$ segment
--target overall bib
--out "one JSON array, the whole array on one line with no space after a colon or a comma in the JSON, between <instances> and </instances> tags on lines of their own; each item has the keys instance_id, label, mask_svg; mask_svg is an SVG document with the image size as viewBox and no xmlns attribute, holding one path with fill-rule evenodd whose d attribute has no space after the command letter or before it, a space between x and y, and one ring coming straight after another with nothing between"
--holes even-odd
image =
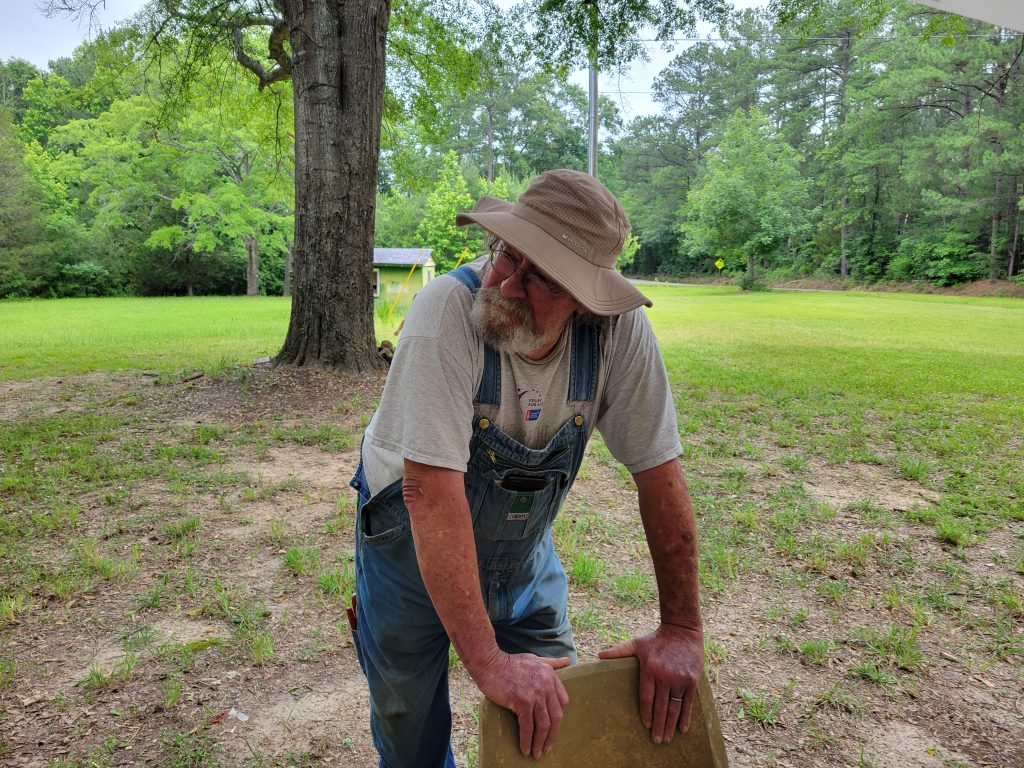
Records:
<instances>
[{"instance_id":1,"label":"overall bib","mask_svg":"<svg viewBox=\"0 0 1024 768\"><path fill-rule=\"evenodd\" d=\"M491 418L500 404L501 366L499 353L486 346L483 374L474 401L473 430L464 487L473 522L481 592L501 650L577 660L567 614L568 582L551 540L552 523L581 465L589 433L581 411L596 395L600 342L599 328L573 318L568 399L578 412L561 426L545 447L534 450L509 437ZM355 554L357 610L356 650L370 689L372 735L384 768L455 768L450 745L451 717L448 689L449 640L423 583L416 558L408 513L402 498L401 478L371 497L361 463L350 483L358 492ZM466 266L450 272L475 294L481 279Z\"/></svg>"}]
</instances>

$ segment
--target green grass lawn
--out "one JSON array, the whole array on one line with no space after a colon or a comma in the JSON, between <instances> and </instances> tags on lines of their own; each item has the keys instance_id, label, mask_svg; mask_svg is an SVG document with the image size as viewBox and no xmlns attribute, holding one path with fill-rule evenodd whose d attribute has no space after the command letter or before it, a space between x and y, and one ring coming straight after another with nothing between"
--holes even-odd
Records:
<instances>
[{"instance_id":1,"label":"green grass lawn","mask_svg":"<svg viewBox=\"0 0 1024 768\"><path fill-rule=\"evenodd\" d=\"M1018 392L1024 363L1024 302L1012 299L983 299L896 294L785 292L746 294L731 288L708 287L644 286L655 305L649 313L663 347L668 367L686 387L742 393L771 391L784 398L831 391L857 397L906 397L916 402L949 395L1012 396ZM122 298L0 302L0 380L130 369L168 372L209 366L227 360L244 364L254 358L277 354L287 329L291 300L275 297Z\"/></svg>"},{"instance_id":2,"label":"green grass lawn","mask_svg":"<svg viewBox=\"0 0 1024 768\"><path fill-rule=\"evenodd\" d=\"M169 373L194 367L202 369L221 362L247 363L256 358L275 355L283 343L291 306L289 299L277 297L168 297L164 298L111 298L8 302L0 302L0 380L69 375L94 371L145 370Z\"/></svg>"}]
</instances>

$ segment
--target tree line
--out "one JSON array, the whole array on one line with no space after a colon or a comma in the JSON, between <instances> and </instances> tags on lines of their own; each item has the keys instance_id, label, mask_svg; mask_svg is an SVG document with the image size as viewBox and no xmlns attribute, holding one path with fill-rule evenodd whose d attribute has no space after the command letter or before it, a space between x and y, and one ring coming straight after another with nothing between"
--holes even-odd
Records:
<instances>
[{"instance_id":1,"label":"tree line","mask_svg":"<svg viewBox=\"0 0 1024 768\"><path fill-rule=\"evenodd\" d=\"M602 97L600 177L621 197L635 228L631 271L646 274L695 275L718 274L847 277L860 281L919 280L948 284L984 277L1012 277L1020 272L1020 214L1024 168L1021 34L967 22L953 40L925 36L935 14L902 2L868 16L851 0L822 3L814 33L760 10L729 14L711 38L681 52L654 82L659 114L624 123L614 101ZM21 60L0 61L0 296L232 293L289 293L295 268L295 160L293 83L285 77L268 83L250 77L226 45L190 67L189 87L152 51L144 28L128 27L109 32L41 71ZM569 60L538 48L537 38L520 35L530 9L484 6L480 16L441 23L417 6L393 17L378 171L374 243L391 247L432 247L442 270L482 250L479 233L454 227L453 217L484 193L513 200L533 175L549 167L586 168L586 94L568 81ZM251 30L253 48L267 43Z\"/></svg>"}]
</instances>

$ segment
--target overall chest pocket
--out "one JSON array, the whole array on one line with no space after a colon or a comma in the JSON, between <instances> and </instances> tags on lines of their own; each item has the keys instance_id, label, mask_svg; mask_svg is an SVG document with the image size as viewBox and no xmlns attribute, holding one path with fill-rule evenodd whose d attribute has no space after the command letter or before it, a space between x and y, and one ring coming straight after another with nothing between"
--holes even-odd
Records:
<instances>
[{"instance_id":1,"label":"overall chest pocket","mask_svg":"<svg viewBox=\"0 0 1024 768\"><path fill-rule=\"evenodd\" d=\"M553 449L540 464L529 467L514 462L491 449L484 450L472 464L474 471L471 477L467 475L467 496L470 501L475 535L479 540L506 541L528 539L540 534L554 517L568 487L569 469L565 466L571 445L567 444Z\"/></svg>"}]
</instances>

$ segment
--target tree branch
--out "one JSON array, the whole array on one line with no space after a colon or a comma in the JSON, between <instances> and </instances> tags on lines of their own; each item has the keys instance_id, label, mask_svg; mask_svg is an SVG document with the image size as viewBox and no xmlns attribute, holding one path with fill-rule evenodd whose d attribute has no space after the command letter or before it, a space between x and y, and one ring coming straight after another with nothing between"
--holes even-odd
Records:
<instances>
[{"instance_id":1,"label":"tree branch","mask_svg":"<svg viewBox=\"0 0 1024 768\"><path fill-rule=\"evenodd\" d=\"M290 78L292 74L292 62L284 48L284 43L288 35L288 28L283 20L278 19L274 23L268 45L269 57L275 60L276 65L268 71L259 60L249 55L245 49L243 29L247 26L260 26L264 24L237 24L231 27L233 36L234 50L235 57L239 64L257 76L259 82L258 87L261 92L268 85Z\"/></svg>"}]
</instances>

